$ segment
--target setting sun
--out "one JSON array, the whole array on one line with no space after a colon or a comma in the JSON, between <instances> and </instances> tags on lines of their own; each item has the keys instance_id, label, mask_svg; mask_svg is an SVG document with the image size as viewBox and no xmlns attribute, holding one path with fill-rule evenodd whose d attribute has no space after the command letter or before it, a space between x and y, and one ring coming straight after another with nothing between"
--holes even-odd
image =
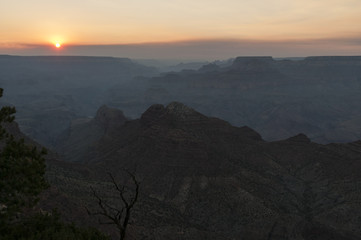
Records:
<instances>
[{"instance_id":1,"label":"setting sun","mask_svg":"<svg viewBox=\"0 0 361 240\"><path fill-rule=\"evenodd\" d=\"M55 46L56 48L60 48L61 46L61 44L60 43L56 43Z\"/></svg>"}]
</instances>

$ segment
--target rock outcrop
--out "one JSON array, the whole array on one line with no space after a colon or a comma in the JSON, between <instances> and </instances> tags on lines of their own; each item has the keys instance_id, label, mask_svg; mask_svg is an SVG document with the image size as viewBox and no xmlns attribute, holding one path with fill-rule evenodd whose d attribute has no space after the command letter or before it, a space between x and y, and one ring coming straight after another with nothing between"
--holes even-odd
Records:
<instances>
[{"instance_id":1,"label":"rock outcrop","mask_svg":"<svg viewBox=\"0 0 361 240\"><path fill-rule=\"evenodd\" d=\"M72 122L71 127L64 132L58 141L56 145L56 151L67 161L87 161L84 157L100 142L107 138L115 132L117 132L117 129L124 124L127 119L124 115L123 112L117 109L106 107L108 106L102 105L98 110L94 119L77 119Z\"/></svg>"}]
</instances>

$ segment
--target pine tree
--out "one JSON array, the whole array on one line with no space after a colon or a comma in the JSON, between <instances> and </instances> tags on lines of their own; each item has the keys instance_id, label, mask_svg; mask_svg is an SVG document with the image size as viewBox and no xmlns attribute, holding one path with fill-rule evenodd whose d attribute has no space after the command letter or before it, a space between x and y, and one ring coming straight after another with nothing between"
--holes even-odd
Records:
<instances>
[{"instance_id":1,"label":"pine tree","mask_svg":"<svg viewBox=\"0 0 361 240\"><path fill-rule=\"evenodd\" d=\"M38 213L34 215L28 215L24 213L24 209L33 207L38 202L38 195L49 186L45 178L45 169L46 171L45 158L46 150L25 144L24 139L19 140L10 134L6 130L14 120L15 108L6 106L0 109L0 239L3 240L17 239L22 240L46 240L50 239L59 240L65 239L70 240L109 240L110 238L94 228L81 228L77 227L73 224L65 223L60 220L60 216L55 210L51 213ZM4 90L0 88L0 99Z\"/></svg>"},{"instance_id":2,"label":"pine tree","mask_svg":"<svg viewBox=\"0 0 361 240\"><path fill-rule=\"evenodd\" d=\"M38 150L36 147L25 144L24 139L17 140L12 135L7 132L6 127L14 120L15 108L13 107L5 106L0 109L0 195L0 226L5 226L14 222L17 216L22 212L23 208L27 207L28 208L34 206L37 202L39 193L48 187L47 183L44 176L46 167L44 157L46 153L45 149ZM2 97L3 89L0 89L0 97Z\"/></svg>"}]
</instances>

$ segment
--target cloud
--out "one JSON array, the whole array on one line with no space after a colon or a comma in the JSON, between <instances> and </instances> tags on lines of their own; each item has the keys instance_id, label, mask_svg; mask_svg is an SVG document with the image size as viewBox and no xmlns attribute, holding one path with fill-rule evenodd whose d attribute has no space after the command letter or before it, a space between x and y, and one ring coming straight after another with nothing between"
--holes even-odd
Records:
<instances>
[{"instance_id":1,"label":"cloud","mask_svg":"<svg viewBox=\"0 0 361 240\"><path fill-rule=\"evenodd\" d=\"M361 55L361 37L350 37L348 38L332 38L285 40L280 41L272 40L251 40L247 39L243 40L235 39L216 39L155 43L128 44L110 45L64 45L61 50L57 50L52 46L21 44L14 44L15 47L0 45L0 53L24 55L75 55L98 56L107 56L137 58L170 59L197 60L208 60L225 59L238 56L256 56L265 55L277 57L301 57L317 55Z\"/></svg>"}]
</instances>

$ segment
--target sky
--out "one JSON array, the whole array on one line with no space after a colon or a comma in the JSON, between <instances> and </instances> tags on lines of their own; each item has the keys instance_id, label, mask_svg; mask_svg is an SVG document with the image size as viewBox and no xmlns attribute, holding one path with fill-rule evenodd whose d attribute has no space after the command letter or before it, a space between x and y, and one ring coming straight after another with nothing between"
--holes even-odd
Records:
<instances>
[{"instance_id":1,"label":"sky","mask_svg":"<svg viewBox=\"0 0 361 240\"><path fill-rule=\"evenodd\" d=\"M0 54L27 55L85 55L141 58L221 59L245 55L270 55L276 57L289 57L319 55L361 55L361 0L204 0L64 0L60 1L46 0L0 0ZM57 49L53 46L59 42L62 46Z\"/></svg>"}]
</instances>

